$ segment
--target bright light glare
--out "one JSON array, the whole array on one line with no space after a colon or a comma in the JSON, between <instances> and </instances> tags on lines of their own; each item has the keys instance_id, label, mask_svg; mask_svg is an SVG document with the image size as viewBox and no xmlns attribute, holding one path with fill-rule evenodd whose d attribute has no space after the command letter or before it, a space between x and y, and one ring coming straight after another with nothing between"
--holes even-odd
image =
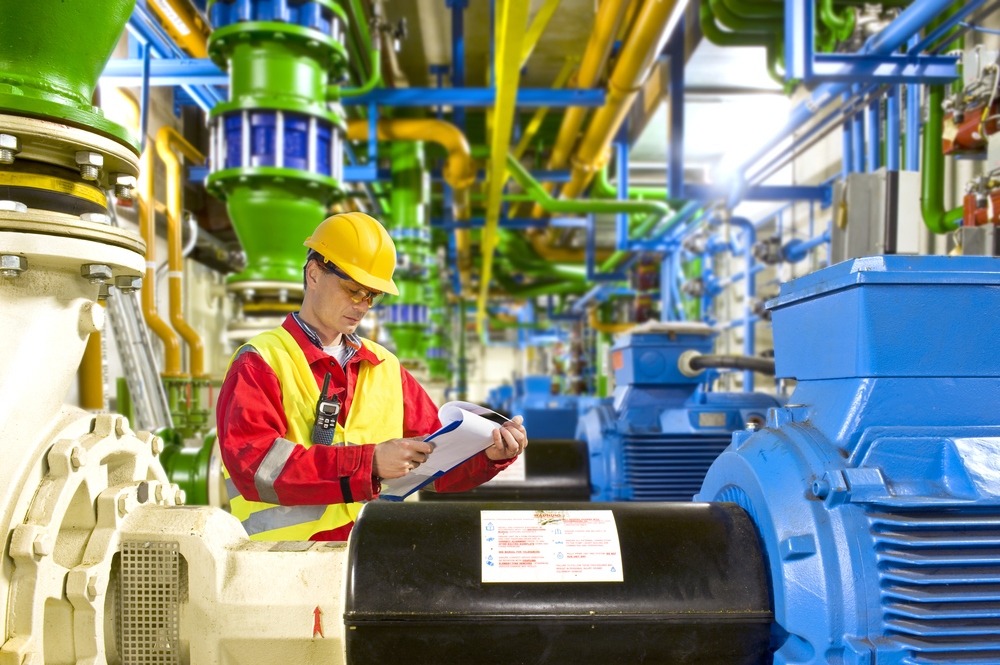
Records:
<instances>
[{"instance_id":1,"label":"bright light glare","mask_svg":"<svg viewBox=\"0 0 1000 665\"><path fill-rule=\"evenodd\" d=\"M139 111L138 104L130 94L115 86L100 84L101 107L106 118L127 128L135 137L139 137Z\"/></svg>"},{"instance_id":2,"label":"bright light glare","mask_svg":"<svg viewBox=\"0 0 1000 665\"><path fill-rule=\"evenodd\" d=\"M729 122L720 123L719 132L727 137L727 145L723 156L715 172L715 181L724 180L767 142L780 132L786 123L790 107L790 100L782 95L762 95L733 96L720 106Z\"/></svg>"}]
</instances>

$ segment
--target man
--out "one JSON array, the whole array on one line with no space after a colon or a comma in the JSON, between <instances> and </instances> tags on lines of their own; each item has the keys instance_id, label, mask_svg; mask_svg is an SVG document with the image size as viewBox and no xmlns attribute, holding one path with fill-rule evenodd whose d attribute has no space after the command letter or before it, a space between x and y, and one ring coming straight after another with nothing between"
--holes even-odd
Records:
<instances>
[{"instance_id":1,"label":"man","mask_svg":"<svg viewBox=\"0 0 1000 665\"><path fill-rule=\"evenodd\" d=\"M397 260L392 240L379 222L363 213L336 214L323 222L303 245L310 248L304 270L304 294L301 310L288 316L280 328L256 336L234 354L217 405L218 434L233 514L239 518L253 540L345 540L363 503L378 497L380 480L402 477L425 461L434 448L421 439L441 427L435 405L420 385L387 349L354 333L363 317L387 293L399 295L391 277ZM520 416L494 432L494 445L435 481L436 492L464 491L487 481L512 462L528 443Z\"/></svg>"}]
</instances>

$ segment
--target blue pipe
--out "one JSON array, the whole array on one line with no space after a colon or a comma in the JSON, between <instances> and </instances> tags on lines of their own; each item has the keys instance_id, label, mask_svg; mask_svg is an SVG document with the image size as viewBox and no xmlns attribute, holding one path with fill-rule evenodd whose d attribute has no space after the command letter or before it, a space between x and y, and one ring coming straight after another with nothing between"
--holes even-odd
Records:
<instances>
[{"instance_id":1,"label":"blue pipe","mask_svg":"<svg viewBox=\"0 0 1000 665\"><path fill-rule=\"evenodd\" d=\"M812 249L821 245L825 244L831 240L831 234L829 230L808 240L792 239L782 247L782 255L787 262L796 263L806 258Z\"/></svg>"},{"instance_id":2,"label":"blue pipe","mask_svg":"<svg viewBox=\"0 0 1000 665\"><path fill-rule=\"evenodd\" d=\"M745 174L750 167L765 156L822 110L849 89L849 85L844 83L822 84L815 89L806 101L801 103L793 110L781 131L766 143L737 169L733 190L728 200L728 208L735 208L742 199L746 185ZM890 54L906 43L909 38L917 33L952 4L955 0L916 0L881 32L870 39L863 50L864 54L885 55Z\"/></svg>"},{"instance_id":3,"label":"blue pipe","mask_svg":"<svg viewBox=\"0 0 1000 665\"><path fill-rule=\"evenodd\" d=\"M863 173L866 171L865 166L865 120L863 111L859 111L854 115L852 133L853 144L852 151L853 165L852 170L856 173Z\"/></svg>"},{"instance_id":4,"label":"blue pipe","mask_svg":"<svg viewBox=\"0 0 1000 665\"><path fill-rule=\"evenodd\" d=\"M842 124L843 129L842 166L842 177L845 183L849 174L853 172L853 124L850 118L846 118ZM845 103L849 95L844 94Z\"/></svg>"},{"instance_id":5,"label":"blue pipe","mask_svg":"<svg viewBox=\"0 0 1000 665\"><path fill-rule=\"evenodd\" d=\"M889 88L886 107L886 168L890 171L900 171L900 151L901 139L900 116L900 104L901 86L895 85Z\"/></svg>"},{"instance_id":6,"label":"blue pipe","mask_svg":"<svg viewBox=\"0 0 1000 665\"><path fill-rule=\"evenodd\" d=\"M906 89L906 150L905 158L907 171L920 171L920 127L921 123L920 110L920 97L921 87L916 84L907 84ZM909 42L914 46L919 39L919 35L914 35Z\"/></svg>"},{"instance_id":7,"label":"blue pipe","mask_svg":"<svg viewBox=\"0 0 1000 665\"><path fill-rule=\"evenodd\" d=\"M730 224L742 228L744 232L743 252L745 260L744 334L744 355L753 356L755 352L755 318L752 313L751 301L756 294L754 265L753 246L756 242L756 227L748 218L735 216L730 219ZM746 370L744 374L744 383L743 388L746 393L754 390L754 379L752 371Z\"/></svg>"},{"instance_id":8,"label":"blue pipe","mask_svg":"<svg viewBox=\"0 0 1000 665\"><path fill-rule=\"evenodd\" d=\"M618 142L615 144L616 156L617 186L617 200L624 201L629 199L628 189L629 149L626 136L622 136L628 123L623 123ZM629 241L629 222L630 216L626 213L618 213L615 218L616 230L616 242L615 249L619 251L627 250Z\"/></svg>"},{"instance_id":9,"label":"blue pipe","mask_svg":"<svg viewBox=\"0 0 1000 665\"><path fill-rule=\"evenodd\" d=\"M870 174L880 168L881 154L881 134L880 109L880 101L877 99L869 105L867 112L868 146L867 144L867 170Z\"/></svg>"},{"instance_id":10,"label":"blue pipe","mask_svg":"<svg viewBox=\"0 0 1000 665\"><path fill-rule=\"evenodd\" d=\"M452 46L452 67L451 80L453 88L465 88L465 47L464 24L464 11L468 0L448 0L451 8ZM460 130L465 131L465 107L453 107L453 122Z\"/></svg>"},{"instance_id":11,"label":"blue pipe","mask_svg":"<svg viewBox=\"0 0 1000 665\"><path fill-rule=\"evenodd\" d=\"M669 83L670 107L670 137L668 161L668 193L671 198L684 198L684 132L685 120L684 116L685 46L685 22L682 15L668 44L670 82Z\"/></svg>"}]
</instances>

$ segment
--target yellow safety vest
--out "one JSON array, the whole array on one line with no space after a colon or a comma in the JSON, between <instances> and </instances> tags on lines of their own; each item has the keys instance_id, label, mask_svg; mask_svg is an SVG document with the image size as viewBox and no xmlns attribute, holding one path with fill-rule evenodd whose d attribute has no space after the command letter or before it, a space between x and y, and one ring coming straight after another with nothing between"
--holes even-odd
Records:
<instances>
[{"instance_id":1,"label":"yellow safety vest","mask_svg":"<svg viewBox=\"0 0 1000 665\"><path fill-rule=\"evenodd\" d=\"M403 437L403 401L399 360L390 352L373 341L363 339L361 343L382 361L377 365L362 361L351 406L346 419L346 431L351 440L346 443L344 427L337 423L333 445L376 444L390 439ZM282 402L288 426L285 440L308 448L314 445L311 438L320 391L303 351L288 331L281 327L255 336L246 345L254 348L275 372L281 386ZM223 469L230 495L232 514L241 520L251 539L266 541L304 541L319 532L335 529L351 523L355 520L364 502L346 504L285 506L246 500L235 491L228 469ZM242 346L234 355L233 360L243 351Z\"/></svg>"}]
</instances>

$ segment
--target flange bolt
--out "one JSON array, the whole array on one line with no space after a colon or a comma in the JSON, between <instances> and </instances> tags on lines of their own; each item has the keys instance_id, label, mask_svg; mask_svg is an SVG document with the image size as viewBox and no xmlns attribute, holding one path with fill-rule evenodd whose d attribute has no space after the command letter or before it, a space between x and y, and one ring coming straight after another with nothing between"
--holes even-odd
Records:
<instances>
[{"instance_id":1,"label":"flange bolt","mask_svg":"<svg viewBox=\"0 0 1000 665\"><path fill-rule=\"evenodd\" d=\"M830 485L828 481L824 479L817 479L812 484L812 493L818 498L822 499L828 496L830 492Z\"/></svg>"},{"instance_id":2,"label":"flange bolt","mask_svg":"<svg viewBox=\"0 0 1000 665\"><path fill-rule=\"evenodd\" d=\"M33 551L36 556L42 557L50 555L52 552L52 542L48 535L42 534L36 537L33 543Z\"/></svg>"},{"instance_id":3,"label":"flange bolt","mask_svg":"<svg viewBox=\"0 0 1000 665\"><path fill-rule=\"evenodd\" d=\"M112 278L112 268L104 264L86 264L81 267L81 273L82 277L88 280L92 284L100 284Z\"/></svg>"},{"instance_id":4,"label":"flange bolt","mask_svg":"<svg viewBox=\"0 0 1000 665\"><path fill-rule=\"evenodd\" d=\"M20 153L22 148L20 139L14 136L0 133L0 164L12 164L15 160L15 156Z\"/></svg>"},{"instance_id":5,"label":"flange bolt","mask_svg":"<svg viewBox=\"0 0 1000 665\"><path fill-rule=\"evenodd\" d=\"M103 155L99 153L87 151L78 151L75 156L75 160L79 168L81 176L84 180L96 181L99 176L100 169L103 165L104 161Z\"/></svg>"},{"instance_id":6,"label":"flange bolt","mask_svg":"<svg viewBox=\"0 0 1000 665\"><path fill-rule=\"evenodd\" d=\"M142 277L134 276L119 276L115 278L115 286L124 294L129 294L134 293L141 288L143 282Z\"/></svg>"},{"instance_id":7,"label":"flange bolt","mask_svg":"<svg viewBox=\"0 0 1000 665\"><path fill-rule=\"evenodd\" d=\"M4 277L13 278L19 277L19 275L27 270L28 266L26 257L10 254L0 255L0 276Z\"/></svg>"},{"instance_id":8,"label":"flange bolt","mask_svg":"<svg viewBox=\"0 0 1000 665\"><path fill-rule=\"evenodd\" d=\"M111 180L114 187L114 191L116 198L124 200L131 200L131 191L136 185L136 177L122 173L112 174Z\"/></svg>"}]
</instances>

